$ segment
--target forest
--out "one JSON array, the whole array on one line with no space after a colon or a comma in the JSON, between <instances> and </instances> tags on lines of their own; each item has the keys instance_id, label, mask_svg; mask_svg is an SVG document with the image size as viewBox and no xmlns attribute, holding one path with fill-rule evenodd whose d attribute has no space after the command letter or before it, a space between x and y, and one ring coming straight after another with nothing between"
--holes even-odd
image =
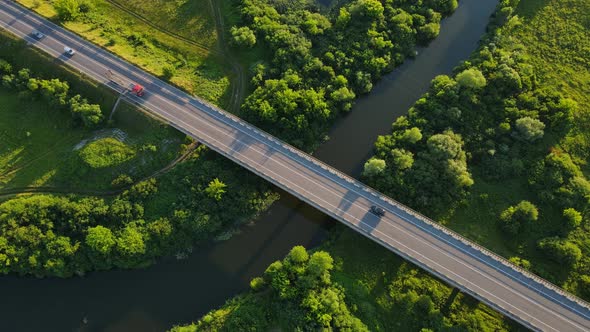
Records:
<instances>
[{"instance_id":1,"label":"forest","mask_svg":"<svg viewBox=\"0 0 590 332\"><path fill-rule=\"evenodd\" d=\"M320 13L317 6L307 1L278 2L262 0L248 0L242 2L242 14L244 26L232 30L233 42L244 48L262 42L270 55L269 61L260 61L253 66L253 76L251 80L254 90L246 99L239 113L243 118L300 148L310 150L323 140L331 124L342 114L350 110L356 97L370 92L374 82L403 62L406 57L414 55L415 45L425 45L439 34L441 17L452 13L457 6L456 0L434 0L415 3L411 1L399 1L355 0L333 9L328 13Z\"/></svg>"}]
</instances>

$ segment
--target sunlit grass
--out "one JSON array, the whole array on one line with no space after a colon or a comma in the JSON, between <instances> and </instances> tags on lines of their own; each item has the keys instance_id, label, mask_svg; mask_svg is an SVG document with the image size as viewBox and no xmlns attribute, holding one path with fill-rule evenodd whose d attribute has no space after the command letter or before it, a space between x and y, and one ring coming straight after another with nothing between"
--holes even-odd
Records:
<instances>
[{"instance_id":1,"label":"sunlit grass","mask_svg":"<svg viewBox=\"0 0 590 332\"><path fill-rule=\"evenodd\" d=\"M63 23L64 27L82 36L92 42L118 55L155 75L164 77L164 68L174 68L174 74L170 81L191 93L200 96L224 108L230 97L231 69L222 58L206 49L188 43L155 29L139 19L104 0L94 0L91 12L75 21ZM175 33L188 34L184 29L192 29L190 24L203 26L203 31L192 30L193 34L191 39L203 41L204 45L213 47L216 42L214 25L209 26L212 19L209 11L195 10L186 13L189 27L177 22L172 26L163 26ZM51 0L19 0L20 3L36 10L39 14L56 20L55 12L50 4ZM149 15L150 22L158 24L167 20L169 13L162 11L156 11L157 15ZM121 3L133 10L138 3ZM154 19L161 14L161 19ZM166 8L173 6L167 3ZM35 3L41 4L35 7Z\"/></svg>"},{"instance_id":2,"label":"sunlit grass","mask_svg":"<svg viewBox=\"0 0 590 332\"><path fill-rule=\"evenodd\" d=\"M178 155L181 134L160 122L148 118L126 104L121 104L114 118L114 126L127 135L122 158L116 159L112 152L100 154L92 154L91 158L82 159L76 145L85 144L91 147L102 142L115 139L110 137L112 130L89 130L73 123L68 112L62 112L48 107L41 101L20 101L15 93L0 89L0 119L0 189L27 187L50 186L78 189L91 189L110 188L111 181L122 173L128 174L137 179L161 168ZM140 151L145 145L154 145L157 151ZM94 163L88 166L89 160ZM107 164L99 162L107 160Z\"/></svg>"}]
</instances>

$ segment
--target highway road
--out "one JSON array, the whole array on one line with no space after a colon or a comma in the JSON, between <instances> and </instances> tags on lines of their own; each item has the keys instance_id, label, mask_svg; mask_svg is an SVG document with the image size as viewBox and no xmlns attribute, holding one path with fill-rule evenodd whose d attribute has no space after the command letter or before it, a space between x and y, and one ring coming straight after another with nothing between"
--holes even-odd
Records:
<instances>
[{"instance_id":1,"label":"highway road","mask_svg":"<svg viewBox=\"0 0 590 332\"><path fill-rule=\"evenodd\" d=\"M350 177L223 111L171 86L140 69L9 1L0 0L0 26L95 80L116 89L121 90L104 76L109 69L125 85L135 82L144 86L147 92L142 99L127 93L127 98L170 124L216 151L385 247L533 330L552 331L590 331L590 305L543 280L512 265L503 259L452 232ZM379 205L387 211L382 219L368 212L371 205ZM70 58L62 55L65 44L76 50L77 54ZM36 40L30 35L33 28L47 34L42 40Z\"/></svg>"}]
</instances>

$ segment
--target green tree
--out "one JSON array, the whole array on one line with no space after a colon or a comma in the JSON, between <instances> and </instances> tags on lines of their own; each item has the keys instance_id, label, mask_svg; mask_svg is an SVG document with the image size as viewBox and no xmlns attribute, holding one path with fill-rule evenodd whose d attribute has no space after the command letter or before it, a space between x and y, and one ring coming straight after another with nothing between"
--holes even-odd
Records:
<instances>
[{"instance_id":1,"label":"green tree","mask_svg":"<svg viewBox=\"0 0 590 332\"><path fill-rule=\"evenodd\" d=\"M411 168L414 163L414 155L409 151L402 149L391 149L392 161L393 166L398 170L405 170Z\"/></svg>"},{"instance_id":2,"label":"green tree","mask_svg":"<svg viewBox=\"0 0 590 332\"><path fill-rule=\"evenodd\" d=\"M543 137L544 133L545 124L540 120L529 117L523 117L516 120L515 124L516 130L516 136L522 138L527 141L532 142L539 139Z\"/></svg>"},{"instance_id":3,"label":"green tree","mask_svg":"<svg viewBox=\"0 0 590 332\"><path fill-rule=\"evenodd\" d=\"M404 142L406 142L410 144L414 144L421 140L423 136L420 129L416 127L412 127L411 129L408 129L404 131L400 139Z\"/></svg>"},{"instance_id":4,"label":"green tree","mask_svg":"<svg viewBox=\"0 0 590 332\"><path fill-rule=\"evenodd\" d=\"M579 280L578 283L578 288L583 297L587 299L590 298L590 276L588 275L582 275Z\"/></svg>"},{"instance_id":5,"label":"green tree","mask_svg":"<svg viewBox=\"0 0 590 332\"><path fill-rule=\"evenodd\" d=\"M232 44L233 44L239 47L245 47L249 48L253 47L256 43L256 37L254 33L251 29L246 26L242 27L237 27L233 26L230 30L232 37Z\"/></svg>"},{"instance_id":6,"label":"green tree","mask_svg":"<svg viewBox=\"0 0 590 332\"><path fill-rule=\"evenodd\" d=\"M582 214L575 209L573 208L568 208L563 211L563 216L565 219L568 230L572 230L578 227L581 223L583 218L582 219Z\"/></svg>"},{"instance_id":7,"label":"green tree","mask_svg":"<svg viewBox=\"0 0 590 332\"><path fill-rule=\"evenodd\" d=\"M456 0L427 0L426 3L434 9L446 15L449 15L454 12L454 11L458 6L458 1Z\"/></svg>"},{"instance_id":8,"label":"green tree","mask_svg":"<svg viewBox=\"0 0 590 332\"><path fill-rule=\"evenodd\" d=\"M556 236L551 238L546 238L539 241L538 244L539 248L545 251L555 262L560 263L564 263L572 266L579 262L582 257L582 253L579 247L574 243L570 241L557 238Z\"/></svg>"},{"instance_id":9,"label":"green tree","mask_svg":"<svg viewBox=\"0 0 590 332\"><path fill-rule=\"evenodd\" d=\"M374 176L380 174L384 171L386 167L386 161L378 158L372 157L364 164L363 176Z\"/></svg>"},{"instance_id":10,"label":"green tree","mask_svg":"<svg viewBox=\"0 0 590 332\"><path fill-rule=\"evenodd\" d=\"M128 257L139 256L145 253L146 249L145 243L142 235L138 228L132 225L127 225L119 235L116 240L117 250L120 253L125 257L123 263L126 263Z\"/></svg>"},{"instance_id":11,"label":"green tree","mask_svg":"<svg viewBox=\"0 0 590 332\"><path fill-rule=\"evenodd\" d=\"M433 22L420 26L418 29L418 33L417 37L420 43L425 44L434 39L439 35L440 31L440 24L438 23Z\"/></svg>"},{"instance_id":12,"label":"green tree","mask_svg":"<svg viewBox=\"0 0 590 332\"><path fill-rule=\"evenodd\" d=\"M103 120L103 115L99 105L95 104L89 104L87 100L83 98L79 95L76 95L69 100L70 111L71 111L73 118L80 119L85 126L90 128L95 127Z\"/></svg>"},{"instance_id":13,"label":"green tree","mask_svg":"<svg viewBox=\"0 0 590 332\"><path fill-rule=\"evenodd\" d=\"M110 253L111 249L115 246L116 242L116 238L115 237L110 229L100 225L90 228L88 228L87 233L85 240L85 244L93 251L98 253L102 255L106 255Z\"/></svg>"},{"instance_id":14,"label":"green tree","mask_svg":"<svg viewBox=\"0 0 590 332\"><path fill-rule=\"evenodd\" d=\"M95 104L81 104L74 112L79 114L82 121L86 127L94 127L98 125L103 119L103 115L99 105Z\"/></svg>"},{"instance_id":15,"label":"green tree","mask_svg":"<svg viewBox=\"0 0 590 332\"><path fill-rule=\"evenodd\" d=\"M218 201L220 201L222 197L222 195L226 192L225 188L227 187L226 184L221 181L217 178L214 178L209 184L205 191L208 196Z\"/></svg>"},{"instance_id":16,"label":"green tree","mask_svg":"<svg viewBox=\"0 0 590 332\"><path fill-rule=\"evenodd\" d=\"M78 0L56 0L53 5L57 13L58 17L61 21L66 21L75 20L79 16L80 12L80 4Z\"/></svg>"},{"instance_id":17,"label":"green tree","mask_svg":"<svg viewBox=\"0 0 590 332\"><path fill-rule=\"evenodd\" d=\"M475 68L470 68L463 71L456 76L456 80L459 85L467 88L476 89L480 89L486 86L487 81L485 77L483 76L482 72Z\"/></svg>"},{"instance_id":18,"label":"green tree","mask_svg":"<svg viewBox=\"0 0 590 332\"><path fill-rule=\"evenodd\" d=\"M433 135L427 140L428 156L433 158L437 160L452 159L460 155L462 151L462 146L461 141L458 141L454 136L447 133Z\"/></svg>"},{"instance_id":19,"label":"green tree","mask_svg":"<svg viewBox=\"0 0 590 332\"><path fill-rule=\"evenodd\" d=\"M535 205L528 201L522 201L515 206L512 206L503 211L500 216L500 219L502 227L505 231L513 235L517 234L521 231L523 226L528 223L538 220L538 211Z\"/></svg>"}]
</instances>

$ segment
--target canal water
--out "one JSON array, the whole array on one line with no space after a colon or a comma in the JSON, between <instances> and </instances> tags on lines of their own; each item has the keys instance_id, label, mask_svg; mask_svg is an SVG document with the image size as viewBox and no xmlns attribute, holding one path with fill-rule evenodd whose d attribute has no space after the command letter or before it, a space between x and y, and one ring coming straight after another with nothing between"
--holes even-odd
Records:
<instances>
[{"instance_id":1,"label":"canal water","mask_svg":"<svg viewBox=\"0 0 590 332\"><path fill-rule=\"evenodd\" d=\"M252 225L243 227L242 232L227 241L197 248L189 258L181 261L166 259L149 268L140 270L97 272L84 277L64 280L24 278L13 276L0 276L0 331L163 331L175 324L187 323L198 318L208 311L221 305L229 298L247 289L250 278L261 274L270 263L282 258L294 245L315 246L326 236L327 230L334 221L282 191L282 198ZM316 157L346 173L356 176L360 173L365 160L370 156L376 135L388 133L392 122L401 115L426 91L432 78L440 74L450 73L453 67L468 56L475 49L498 0L461 0L459 7L453 15L443 21L440 36L426 48L420 49L417 58L407 62L376 84L370 95L359 99L352 112L338 122L330 133L331 139L316 150Z\"/></svg>"}]
</instances>

